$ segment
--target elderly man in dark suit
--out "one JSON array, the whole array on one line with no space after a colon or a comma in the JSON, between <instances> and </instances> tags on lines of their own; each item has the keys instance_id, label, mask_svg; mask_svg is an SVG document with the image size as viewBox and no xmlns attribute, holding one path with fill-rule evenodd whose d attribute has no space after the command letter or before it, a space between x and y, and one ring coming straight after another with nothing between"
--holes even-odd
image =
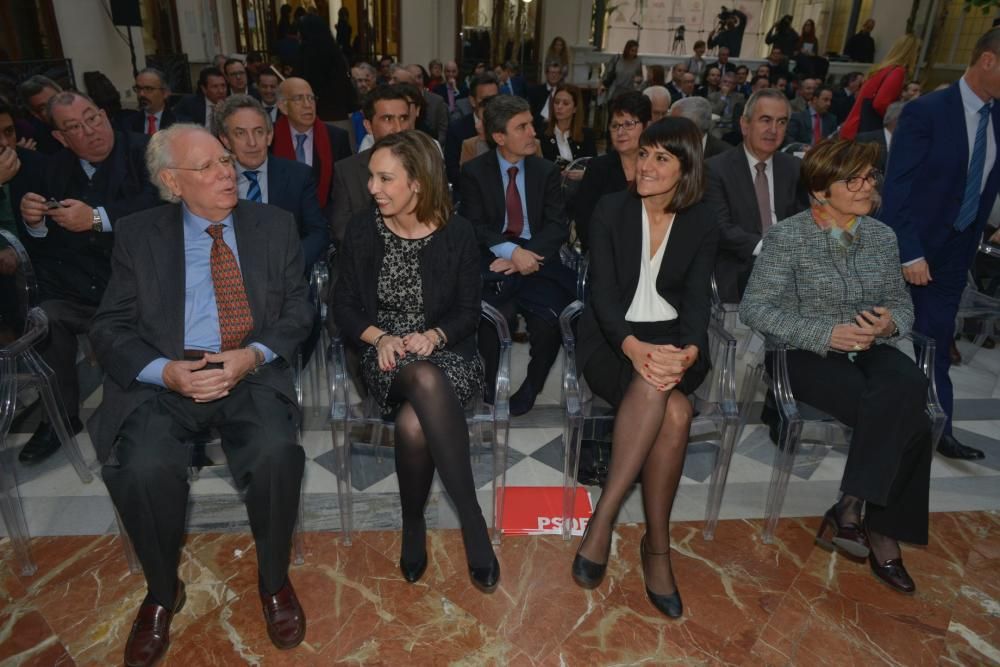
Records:
<instances>
[{"instance_id":1,"label":"elderly man in dark suit","mask_svg":"<svg viewBox=\"0 0 1000 667\"><path fill-rule=\"evenodd\" d=\"M166 108L166 100L170 94L170 90L164 74L155 68L147 68L136 74L133 89L136 93L140 110L123 112L120 128L126 131L150 135L154 134L161 129L165 129L177 121L172 110Z\"/></svg>"},{"instance_id":2,"label":"elderly man in dark suit","mask_svg":"<svg viewBox=\"0 0 1000 667\"><path fill-rule=\"evenodd\" d=\"M325 257L330 244L329 226L317 203L315 182L311 171L307 166L290 160L268 155L268 148L273 137L273 129L268 115L259 101L248 95L232 95L223 102L218 112L216 125L219 130L219 139L234 157L240 198L261 203L272 204L294 215L302 247L305 267L307 271L319 260Z\"/></svg>"},{"instance_id":3,"label":"elderly man in dark suit","mask_svg":"<svg viewBox=\"0 0 1000 667\"><path fill-rule=\"evenodd\" d=\"M372 207L372 198L368 189L369 172L368 164L374 149L370 148L336 163L334 176L331 227L331 234L336 242L342 242L348 221L355 215ZM408 99L403 91L392 85L382 85L374 89L366 96L363 109L365 128L376 142L386 136L408 129L410 120Z\"/></svg>"},{"instance_id":4,"label":"elderly man in dark suit","mask_svg":"<svg viewBox=\"0 0 1000 667\"><path fill-rule=\"evenodd\" d=\"M192 123L200 125L211 131L215 108L228 94L227 82L222 71L216 67L205 67L200 71L198 81L199 92L194 94L186 95L173 106L173 113L178 122Z\"/></svg>"},{"instance_id":5,"label":"elderly man in dark suit","mask_svg":"<svg viewBox=\"0 0 1000 667\"><path fill-rule=\"evenodd\" d=\"M961 79L947 88L906 102L891 142L892 153L885 181L881 219L896 231L904 278L910 283L916 318L914 329L936 340L935 379L939 399L949 418L937 452L954 459L983 459L984 452L960 443L952 434L953 390L949 375L950 365L949 348L953 340L955 319L969 271L1000 188L1000 160L995 159L1000 136L1000 28L993 28L978 39L973 49L971 61Z\"/></svg>"},{"instance_id":6,"label":"elderly man in dark suit","mask_svg":"<svg viewBox=\"0 0 1000 667\"><path fill-rule=\"evenodd\" d=\"M815 145L835 132L837 128L836 116L829 112L832 102L833 92L828 86L820 86L814 91L806 109L792 115L786 133L786 144L795 142L811 145Z\"/></svg>"},{"instance_id":7,"label":"elderly man in dark suit","mask_svg":"<svg viewBox=\"0 0 1000 667\"><path fill-rule=\"evenodd\" d=\"M113 130L106 113L98 108L88 96L67 90L49 99L48 114L56 128L54 134L65 148L48 159L42 179L36 184L37 190L24 194L20 201L20 212L25 225L25 241L37 273L41 304L49 318L49 335L40 348L41 355L55 373L57 390L65 405L74 433L83 429L78 417L80 397L76 368L79 335L86 332L112 272L110 258L118 220L127 215L156 205L160 201L146 174L144 156L147 140L146 136ZM50 456L59 446L59 440L48 422L44 420L18 456L23 463L36 463Z\"/></svg>"},{"instance_id":8,"label":"elderly man in dark suit","mask_svg":"<svg viewBox=\"0 0 1000 667\"><path fill-rule=\"evenodd\" d=\"M524 316L530 339L530 358L526 379L510 399L510 413L515 416L528 412L533 406L559 351L558 315L574 298L575 275L559 262L559 250L569 236L558 166L536 155L537 144L528 100L514 96L498 95L487 102L483 119L485 135L492 150L466 163L461 174L462 214L473 223L483 258L484 298L511 319L518 313ZM483 344L488 386L492 386L497 367L496 345ZM496 335L482 328L479 335L489 340Z\"/></svg>"},{"instance_id":9,"label":"elderly man in dark suit","mask_svg":"<svg viewBox=\"0 0 1000 667\"><path fill-rule=\"evenodd\" d=\"M209 427L219 430L232 476L243 489L258 559L258 587L269 637L278 648L289 649L303 641L306 619L287 574L305 456L297 440L298 411L289 360L310 329L314 314L306 295L301 247L293 216L275 207L239 200L233 159L217 140L201 128L181 123L153 136L147 156L149 171L169 204L123 219L118 226L112 278L94 320L90 337L105 376L103 400L88 425L108 490L142 564L148 587L125 648L126 665L154 665L167 650L171 620L185 602L184 584L177 577L189 489L186 470L191 461L186 439Z\"/></svg>"},{"instance_id":10,"label":"elderly man in dark suit","mask_svg":"<svg viewBox=\"0 0 1000 667\"><path fill-rule=\"evenodd\" d=\"M739 303L753 267L754 258L760 253L762 236L772 225L808 207L808 199L799 183L800 161L793 156L780 152L790 114L788 99L778 90L766 89L753 94L747 102L740 120L744 140L742 145L707 160L707 177L706 202L716 210L720 224L719 254L716 265L715 276L721 298L724 303Z\"/></svg>"}]
</instances>

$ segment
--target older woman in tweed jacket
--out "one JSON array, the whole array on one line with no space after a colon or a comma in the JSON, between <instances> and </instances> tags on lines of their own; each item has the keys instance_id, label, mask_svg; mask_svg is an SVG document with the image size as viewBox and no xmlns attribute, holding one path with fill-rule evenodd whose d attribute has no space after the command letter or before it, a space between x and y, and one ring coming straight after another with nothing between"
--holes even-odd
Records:
<instances>
[{"instance_id":1,"label":"older woman in tweed jacket","mask_svg":"<svg viewBox=\"0 0 1000 667\"><path fill-rule=\"evenodd\" d=\"M787 353L790 382L797 399L822 410L854 429L841 486L842 498L825 514L816 543L868 559L874 574L899 592L912 592L915 587L902 562L899 541L926 544L931 447L929 421L923 409L928 381L911 360L889 342L910 330L915 315L901 274L895 233L886 225L868 216L876 196L878 147L841 140L823 142L808 152L802 166L802 181L811 192L812 209L788 218L772 228L765 237L740 308L741 321L770 338L794 348Z\"/></svg>"}]
</instances>

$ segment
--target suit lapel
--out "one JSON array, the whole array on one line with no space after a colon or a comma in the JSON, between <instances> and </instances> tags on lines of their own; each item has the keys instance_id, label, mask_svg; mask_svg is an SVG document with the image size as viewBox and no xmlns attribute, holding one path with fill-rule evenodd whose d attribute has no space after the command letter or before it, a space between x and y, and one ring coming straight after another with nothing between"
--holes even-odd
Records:
<instances>
[{"instance_id":1,"label":"suit lapel","mask_svg":"<svg viewBox=\"0 0 1000 667\"><path fill-rule=\"evenodd\" d=\"M233 211L234 230L236 235L239 258L244 285L256 329L262 326L265 318L266 288L267 273L268 269L266 247L267 239L261 227L261 222L254 207L241 201ZM248 271L245 267L253 267Z\"/></svg>"},{"instance_id":2,"label":"suit lapel","mask_svg":"<svg viewBox=\"0 0 1000 667\"><path fill-rule=\"evenodd\" d=\"M169 347L167 351L174 359L182 358L185 332L185 307L186 273L182 206L176 205L169 208L166 213L152 223L152 232L147 236L149 251L160 292L161 322L168 331L164 339Z\"/></svg>"}]
</instances>

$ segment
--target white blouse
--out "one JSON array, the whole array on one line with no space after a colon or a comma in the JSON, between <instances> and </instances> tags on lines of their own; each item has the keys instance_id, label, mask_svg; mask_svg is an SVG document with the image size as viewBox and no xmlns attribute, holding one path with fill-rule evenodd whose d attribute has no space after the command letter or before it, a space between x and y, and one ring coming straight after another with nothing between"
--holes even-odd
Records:
<instances>
[{"instance_id":1,"label":"white blouse","mask_svg":"<svg viewBox=\"0 0 1000 667\"><path fill-rule=\"evenodd\" d=\"M665 251L673 225L673 219L656 253L650 259L651 247L651 237L649 219L645 206L642 206L642 249L639 280L630 305L626 313L625 320L632 322L659 322L677 319L678 315L677 311L657 292L655 282L660 269Z\"/></svg>"},{"instance_id":2,"label":"white blouse","mask_svg":"<svg viewBox=\"0 0 1000 667\"><path fill-rule=\"evenodd\" d=\"M574 160L572 150L569 144L569 132L564 133L557 127L554 128L554 133L560 157L569 162Z\"/></svg>"}]
</instances>

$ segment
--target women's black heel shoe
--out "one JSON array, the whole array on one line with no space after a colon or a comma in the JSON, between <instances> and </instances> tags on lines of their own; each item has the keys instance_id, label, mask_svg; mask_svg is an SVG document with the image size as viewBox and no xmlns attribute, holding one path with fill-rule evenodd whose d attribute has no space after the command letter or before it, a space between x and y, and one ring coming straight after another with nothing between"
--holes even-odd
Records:
<instances>
[{"instance_id":1,"label":"women's black heel shoe","mask_svg":"<svg viewBox=\"0 0 1000 667\"><path fill-rule=\"evenodd\" d=\"M673 593L665 595L655 593L646 586L646 593L653 606L670 618L680 618L683 614L683 605L678 589ZM641 558L645 559L645 556L669 556L670 551L660 552L650 552L645 549L645 534L641 539L640 548Z\"/></svg>"},{"instance_id":2,"label":"women's black heel shoe","mask_svg":"<svg viewBox=\"0 0 1000 667\"><path fill-rule=\"evenodd\" d=\"M469 570L470 577L474 586L484 593L492 593L497 587L500 575L500 565L495 555L492 562L489 566L477 568L470 565Z\"/></svg>"},{"instance_id":3,"label":"women's black heel shoe","mask_svg":"<svg viewBox=\"0 0 1000 667\"><path fill-rule=\"evenodd\" d=\"M428 564L427 556L425 551L422 559L413 563L408 563L401 558L399 562L399 566L404 578L410 583L414 583L418 581L425 572Z\"/></svg>"},{"instance_id":4,"label":"women's black heel shoe","mask_svg":"<svg viewBox=\"0 0 1000 667\"><path fill-rule=\"evenodd\" d=\"M833 505L825 514L815 539L815 543L823 548L831 551L836 548L855 558L867 558L870 552L866 537L861 527L855 523L841 523L837 515L837 505Z\"/></svg>"},{"instance_id":5,"label":"women's black heel shoe","mask_svg":"<svg viewBox=\"0 0 1000 667\"><path fill-rule=\"evenodd\" d=\"M586 589L593 589L600 585L604 577L607 566L607 556L604 564L594 562L581 555L578 547L578 551L574 558L572 565L572 575L577 584ZM586 538L590 528L589 522L580 543L581 548ZM610 552L611 539L609 545L608 551Z\"/></svg>"}]
</instances>

